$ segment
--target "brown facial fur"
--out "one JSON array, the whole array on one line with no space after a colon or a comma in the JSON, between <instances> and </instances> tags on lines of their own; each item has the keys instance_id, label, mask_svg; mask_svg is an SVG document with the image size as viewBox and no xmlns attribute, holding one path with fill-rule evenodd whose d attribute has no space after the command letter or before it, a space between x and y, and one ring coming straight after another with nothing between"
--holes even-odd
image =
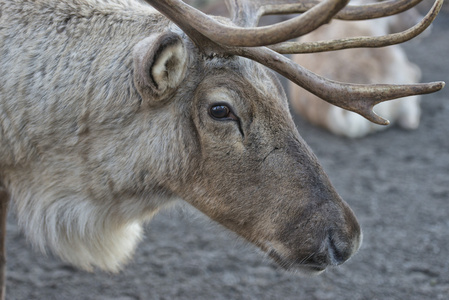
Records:
<instances>
[{"instance_id":1,"label":"brown facial fur","mask_svg":"<svg viewBox=\"0 0 449 300\"><path fill-rule=\"evenodd\" d=\"M330 233L340 245L345 244L342 256L348 258L360 245L360 228L352 212L336 193L314 156L298 134L288 112L285 95L276 86L278 81L257 65L251 63L242 71L220 70L208 75L206 80L199 84L196 92L193 115L201 149L198 165L200 169L191 177L190 188L185 187L179 192L184 199L218 222L275 256L282 257L282 265L287 268L294 267L296 263L324 266L331 263L326 251L326 244ZM241 122L214 120L207 114L207 110L213 102L229 104ZM249 69L253 70L253 78L258 72L265 75L263 80L251 83L246 78Z\"/></svg>"}]
</instances>

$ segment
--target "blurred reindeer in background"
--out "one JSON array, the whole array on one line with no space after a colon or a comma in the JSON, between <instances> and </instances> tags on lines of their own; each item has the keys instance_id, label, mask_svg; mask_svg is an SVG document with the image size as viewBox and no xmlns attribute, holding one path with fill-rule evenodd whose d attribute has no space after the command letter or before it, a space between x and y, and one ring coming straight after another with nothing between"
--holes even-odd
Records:
<instances>
[{"instance_id":1,"label":"blurred reindeer in background","mask_svg":"<svg viewBox=\"0 0 449 300\"><path fill-rule=\"evenodd\" d=\"M421 72L419 67L408 60L405 52L398 44L389 47L379 48L360 48L343 51L309 54L293 55L293 61L318 74L340 82L371 83L391 82L396 83L411 83L419 81L421 77ZM353 138L363 137L370 133L388 128L388 127L375 124L355 113L331 105L327 103L296 85L289 83L290 100L294 111L313 124L323 127L335 134ZM404 30L419 22L422 16L416 7L403 13L386 18L351 22L336 20L298 39L299 42L304 43L359 36L380 36ZM384 102L377 106L375 112L386 117L392 123L396 123L404 129L415 129L419 126L421 113L420 104L420 96L410 96L396 101ZM351 4L369 4L369 0L351 1Z\"/></svg>"}]
</instances>

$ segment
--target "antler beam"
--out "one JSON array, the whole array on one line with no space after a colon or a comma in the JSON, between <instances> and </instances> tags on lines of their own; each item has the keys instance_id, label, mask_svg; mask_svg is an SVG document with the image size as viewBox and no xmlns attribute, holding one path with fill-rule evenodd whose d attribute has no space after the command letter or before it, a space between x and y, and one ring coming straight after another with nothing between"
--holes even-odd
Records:
<instances>
[{"instance_id":1,"label":"antler beam","mask_svg":"<svg viewBox=\"0 0 449 300\"><path fill-rule=\"evenodd\" d=\"M357 113L363 116L372 122L381 125L388 125L389 121L381 117L374 113L373 108L376 104L389 100L415 95L426 94L435 92L443 88L445 84L444 82L437 82L413 84L401 85L375 84L353 84L343 83L327 79L312 72L304 68L285 57L267 48L239 48L236 54L262 63L300 86L331 104Z\"/></svg>"},{"instance_id":2,"label":"antler beam","mask_svg":"<svg viewBox=\"0 0 449 300\"><path fill-rule=\"evenodd\" d=\"M304 35L312 31L331 20L333 16L345 6L349 0L324 0L303 14L290 20L269 26L250 28L242 28L229 26L218 22L212 18L188 5L179 0L168 0L164 1L146 0L157 9L175 22L184 30L184 26L180 23L189 23L187 27L192 27L204 36L218 44L234 47L252 47L269 45L278 43ZM249 19L253 19L256 12L249 12ZM172 16L182 16L186 21L179 19Z\"/></svg>"}]
</instances>

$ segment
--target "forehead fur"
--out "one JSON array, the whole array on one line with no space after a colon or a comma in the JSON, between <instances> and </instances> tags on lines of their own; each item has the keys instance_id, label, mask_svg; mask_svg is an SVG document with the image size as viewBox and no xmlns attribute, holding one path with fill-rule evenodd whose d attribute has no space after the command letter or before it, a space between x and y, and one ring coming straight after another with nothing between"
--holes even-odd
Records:
<instances>
[{"instance_id":1,"label":"forehead fur","mask_svg":"<svg viewBox=\"0 0 449 300\"><path fill-rule=\"evenodd\" d=\"M255 91L260 97L265 98L279 99L283 104L287 105L287 99L283 88L277 76L274 72L262 65L249 59L237 56L230 57L204 57L205 64L205 68L210 75L218 72L216 71L230 72L229 76L232 76L239 79L242 83Z\"/></svg>"}]
</instances>

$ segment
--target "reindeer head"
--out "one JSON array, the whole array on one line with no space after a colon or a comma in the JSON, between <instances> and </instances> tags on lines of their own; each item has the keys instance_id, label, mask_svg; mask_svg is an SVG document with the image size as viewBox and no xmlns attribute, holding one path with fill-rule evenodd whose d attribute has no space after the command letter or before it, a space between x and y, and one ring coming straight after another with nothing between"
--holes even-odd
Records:
<instances>
[{"instance_id":1,"label":"reindeer head","mask_svg":"<svg viewBox=\"0 0 449 300\"><path fill-rule=\"evenodd\" d=\"M355 85L333 82L309 72L263 45L271 45L306 33L327 22L346 5L347 1L329 0L321 2L301 16L284 23L262 28L243 28L235 26L256 26L261 15L277 12L299 12L305 8L294 1L273 5L260 1L227 1L234 23L209 17L178 0L148 2L178 25L183 32L174 31L156 35L138 45L135 52L135 83L143 98L153 103L163 103L168 100L187 104L184 123L193 134L195 149L181 172L186 180L179 179L168 185L170 190L215 220L261 248L286 269L297 268L313 272L323 270L329 265L338 265L347 260L360 247L361 231L353 212L335 191L314 155L299 135L289 113L286 96L275 75L261 64L275 70L333 104L359 113L372 121L382 124L389 123L372 112L372 107L379 102L412 94L429 93L443 88L441 83L393 86ZM391 4L378 4L374 7L383 15L392 13ZM373 13L348 12L342 11L352 18L368 18ZM278 44L269 47L285 54L283 47L292 45ZM393 39L387 39L382 45L394 43ZM197 83L189 87L189 82Z\"/></svg>"}]
</instances>

